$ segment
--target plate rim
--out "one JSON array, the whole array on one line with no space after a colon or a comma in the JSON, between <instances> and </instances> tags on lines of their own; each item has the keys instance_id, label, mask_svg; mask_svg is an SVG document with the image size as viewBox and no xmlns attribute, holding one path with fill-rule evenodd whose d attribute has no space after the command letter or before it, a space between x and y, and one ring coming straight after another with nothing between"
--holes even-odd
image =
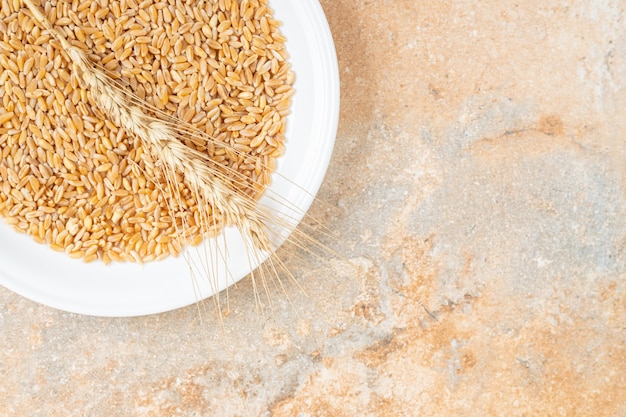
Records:
<instances>
[{"instance_id":1,"label":"plate rim","mask_svg":"<svg viewBox=\"0 0 626 417\"><path fill-rule=\"evenodd\" d=\"M309 144L318 156L314 169L298 172L299 176L307 178L295 178L294 182L307 184L305 192L296 192L293 198L300 199L301 218L309 208L323 181L331 159L338 126L340 99L340 84L337 58L331 32L322 7L317 0L301 0L296 6L288 0L268 0L274 12L274 16L280 20L285 7L294 7L295 13L299 14L312 29L306 33L310 40L317 40L303 45L309 48L316 48L308 53L319 53L323 57L314 63L318 76L315 81L323 83L322 88L313 92L325 107L319 115L318 126L313 126L321 139L318 143ZM108 305L89 305L89 302L71 295L64 297L55 296L32 280L25 280L20 275L20 269L3 261L0 265L0 285L23 297L44 305L63 311L85 315L105 317L134 317L162 313L190 305L219 292L248 275L257 265L247 268L246 272L232 280L223 282L217 288L196 288L194 282L187 277L187 285L190 295L186 300L171 300L165 292L157 305L138 305L134 306L115 304L115 299ZM121 268L128 269L137 273L151 269L165 260L142 265L126 263L105 265L113 275ZM0 236L6 230L15 235L18 240L28 239L32 244L51 252L47 244L38 244L28 235L16 232L3 222L0 228ZM288 161L290 126L293 122L288 115L285 154L278 161L278 169ZM34 262L25 254L16 254L20 262ZM302 51L290 50L289 36L287 35L287 51L291 56ZM281 31L297 23L283 20ZM78 285L84 285L86 277L71 281ZM238 233L233 229L227 228L226 235ZM162 281L156 276L154 283L159 286ZM130 282L127 290L137 291ZM299 101L297 89L293 101ZM69 259L66 254L52 253ZM296 89L298 85L298 74L296 70ZM69 262L83 262L73 259ZM307 25L299 25L300 30ZM4 257L0 253L0 261Z\"/></svg>"}]
</instances>

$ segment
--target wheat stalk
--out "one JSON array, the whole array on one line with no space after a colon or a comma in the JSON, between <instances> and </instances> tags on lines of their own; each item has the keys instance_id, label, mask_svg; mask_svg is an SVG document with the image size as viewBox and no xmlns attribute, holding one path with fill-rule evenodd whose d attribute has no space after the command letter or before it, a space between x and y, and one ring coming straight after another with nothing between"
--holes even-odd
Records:
<instances>
[{"instance_id":1,"label":"wheat stalk","mask_svg":"<svg viewBox=\"0 0 626 417\"><path fill-rule=\"evenodd\" d=\"M270 252L273 250L265 220L266 216L250 198L230 188L219 172L214 168L208 156L185 145L177 137L176 131L169 125L146 114L140 107L129 102L104 72L91 64L84 52L69 43L61 33L56 30L37 6L30 0L22 0L36 19L60 44L70 58L74 73L80 77L95 102L111 121L139 138L155 160L162 164L162 169L171 186L176 182L171 175L176 172L181 172L198 199L199 206L204 201L210 204L217 213L225 225L235 226L244 238L248 238L257 250ZM202 210L204 222L208 223L206 210ZM176 196L176 187L170 186L172 192Z\"/></svg>"}]
</instances>

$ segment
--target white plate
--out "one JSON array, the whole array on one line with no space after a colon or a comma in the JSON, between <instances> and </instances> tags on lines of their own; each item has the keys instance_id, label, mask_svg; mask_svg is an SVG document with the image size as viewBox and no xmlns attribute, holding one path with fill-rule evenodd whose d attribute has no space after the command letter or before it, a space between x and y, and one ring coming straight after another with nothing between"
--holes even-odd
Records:
<instances>
[{"instance_id":1,"label":"white plate","mask_svg":"<svg viewBox=\"0 0 626 417\"><path fill-rule=\"evenodd\" d=\"M105 266L100 261L87 264L53 251L46 245L37 244L27 235L16 232L0 220L0 284L27 298L65 311L98 316L135 316L162 312L185 306L212 295L244 277L259 264L259 260L250 262L236 230L227 230L224 237L209 241L205 247L208 252L198 255L195 247L186 253L198 259L216 258L216 250L223 251L225 239L228 249L225 265L213 264L210 268L217 271L217 279L211 284L202 270L192 279L188 265L182 257L142 265L130 263L114 263ZM292 112L287 121L285 154L278 162L277 175L273 176L271 192L284 197L298 208L298 222L309 207L323 179L333 150L339 111L339 79L335 51L329 28L318 0L269 0L277 18L283 23L281 30L287 38L287 48L296 78ZM269 199L265 199L266 204L277 210L283 210Z\"/></svg>"}]
</instances>

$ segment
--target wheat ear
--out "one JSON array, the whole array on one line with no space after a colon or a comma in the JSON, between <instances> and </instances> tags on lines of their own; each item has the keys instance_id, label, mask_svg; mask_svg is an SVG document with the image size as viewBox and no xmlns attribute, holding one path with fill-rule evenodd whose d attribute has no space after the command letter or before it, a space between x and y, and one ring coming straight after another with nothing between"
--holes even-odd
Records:
<instances>
[{"instance_id":1,"label":"wheat ear","mask_svg":"<svg viewBox=\"0 0 626 417\"><path fill-rule=\"evenodd\" d=\"M188 184L195 191L197 196L202 196L219 214L225 224L235 226L244 238L248 238L258 250L271 252L272 248L267 226L263 220L265 216L248 198L231 189L212 167L208 156L186 146L177 139L176 132L168 125L149 116L139 107L127 102L123 94L111 86L109 78L104 72L92 65L82 51L69 43L63 35L55 29L37 6L30 0L22 0L36 19L61 45L70 58L75 73L82 79L92 98L111 121L139 138L155 160L164 164L164 172L181 172Z\"/></svg>"}]
</instances>

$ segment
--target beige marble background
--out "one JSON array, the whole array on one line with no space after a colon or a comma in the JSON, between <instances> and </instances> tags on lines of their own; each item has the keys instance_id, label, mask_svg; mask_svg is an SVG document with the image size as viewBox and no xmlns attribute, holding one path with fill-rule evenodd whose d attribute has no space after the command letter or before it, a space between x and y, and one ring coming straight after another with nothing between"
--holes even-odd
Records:
<instances>
[{"instance_id":1,"label":"beige marble background","mask_svg":"<svg viewBox=\"0 0 626 417\"><path fill-rule=\"evenodd\" d=\"M339 259L297 261L282 253L307 295L286 279L284 292L272 289L272 304L263 301L264 319L255 306L253 289L247 280L230 292L231 313L223 319L223 333L211 304L202 316L195 306L155 316L127 319L94 318L70 314L38 305L0 288L0 416L333 416L626 416L626 33L624 1L568 1L322 0L335 40L340 65L342 109L336 151L313 213L339 236L333 247L355 265L355 270Z\"/></svg>"}]
</instances>

